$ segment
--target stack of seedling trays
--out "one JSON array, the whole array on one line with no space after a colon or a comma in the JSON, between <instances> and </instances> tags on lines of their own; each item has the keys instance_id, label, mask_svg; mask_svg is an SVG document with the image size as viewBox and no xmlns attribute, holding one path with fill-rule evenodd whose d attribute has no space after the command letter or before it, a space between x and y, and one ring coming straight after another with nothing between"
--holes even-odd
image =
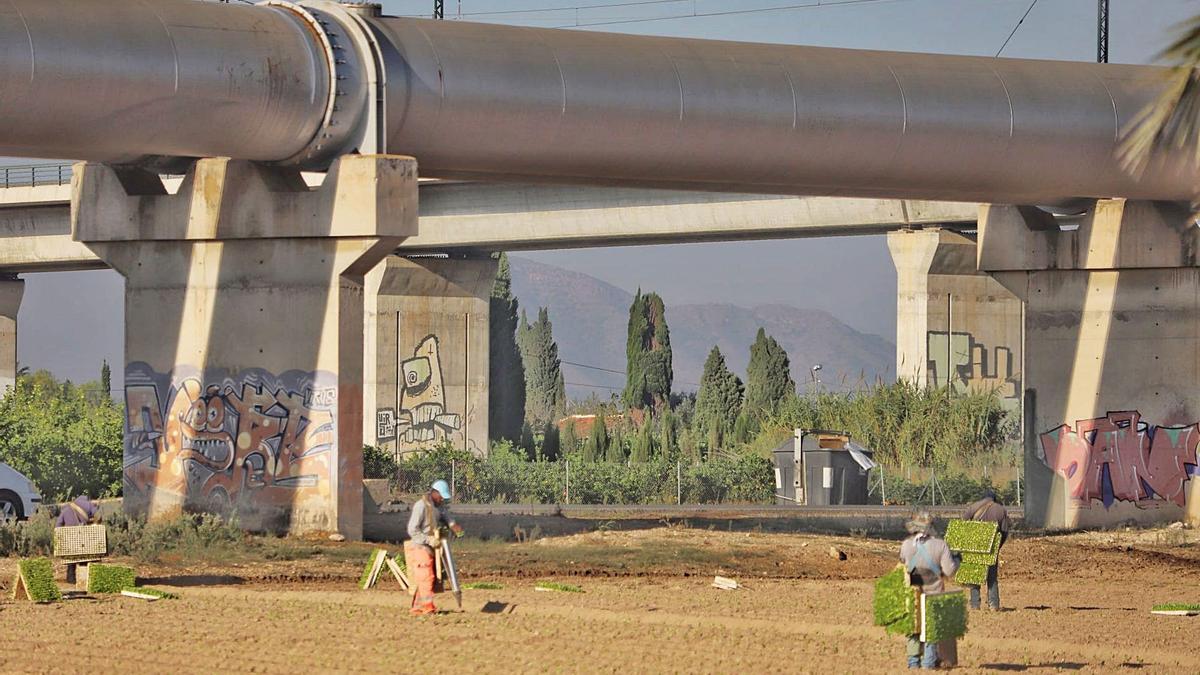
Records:
<instances>
[{"instance_id":1,"label":"stack of seedling trays","mask_svg":"<svg viewBox=\"0 0 1200 675\"><path fill-rule=\"evenodd\" d=\"M955 578L956 582L963 585L984 586L986 583L988 568L997 564L1001 538L997 523L985 521L951 520L947 528L945 540L950 549L961 554L961 563Z\"/></svg>"},{"instance_id":2,"label":"stack of seedling trays","mask_svg":"<svg viewBox=\"0 0 1200 675\"><path fill-rule=\"evenodd\" d=\"M887 633L899 635L919 635L922 642L939 642L964 636L967 629L967 606L965 596L962 591L952 591L923 594L920 588L911 585L903 564L898 566L876 581L873 606L875 625L884 627Z\"/></svg>"}]
</instances>

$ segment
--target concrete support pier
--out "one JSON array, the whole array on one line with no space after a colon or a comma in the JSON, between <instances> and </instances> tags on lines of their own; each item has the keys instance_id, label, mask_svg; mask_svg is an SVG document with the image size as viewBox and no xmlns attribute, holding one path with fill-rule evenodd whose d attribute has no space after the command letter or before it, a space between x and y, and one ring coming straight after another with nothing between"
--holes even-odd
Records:
<instances>
[{"instance_id":1,"label":"concrete support pier","mask_svg":"<svg viewBox=\"0 0 1200 675\"><path fill-rule=\"evenodd\" d=\"M1074 230L1064 229L1038 209L1006 206L982 207L979 236L979 264L1025 301L1026 519L1033 524L1054 528L1106 526L1129 521L1146 522L1196 519L1200 504L1195 476L1200 429L1200 273L1195 261L1200 235L1185 205L1102 199Z\"/></svg>"},{"instance_id":2,"label":"concrete support pier","mask_svg":"<svg viewBox=\"0 0 1200 675\"><path fill-rule=\"evenodd\" d=\"M888 234L888 244L897 273L897 376L924 386L951 386L957 391L995 391L1009 410L1019 414L1022 388L1021 348L1022 344L1022 302L1002 285L976 268L976 241L966 236L944 229L896 230Z\"/></svg>"},{"instance_id":3,"label":"concrete support pier","mask_svg":"<svg viewBox=\"0 0 1200 675\"><path fill-rule=\"evenodd\" d=\"M367 417L375 423L365 426L363 442L400 454L431 448L442 443L483 456L488 451L489 351L489 300L498 264L491 258L450 258L390 256L367 276L367 328L366 383Z\"/></svg>"},{"instance_id":4,"label":"concrete support pier","mask_svg":"<svg viewBox=\"0 0 1200 675\"><path fill-rule=\"evenodd\" d=\"M363 277L417 227L416 162L410 158L386 156L346 156L333 166L321 187L310 191L297 172L224 159L199 160L172 196L156 175L97 164L77 164L73 180L72 234L126 278L124 509L163 518L185 511L235 512L245 528L281 532L337 531L352 539L362 537Z\"/></svg>"},{"instance_id":5,"label":"concrete support pier","mask_svg":"<svg viewBox=\"0 0 1200 675\"><path fill-rule=\"evenodd\" d=\"M18 333L17 318L24 291L24 281L14 275L0 278L0 397L15 386L18 369Z\"/></svg>"}]
</instances>

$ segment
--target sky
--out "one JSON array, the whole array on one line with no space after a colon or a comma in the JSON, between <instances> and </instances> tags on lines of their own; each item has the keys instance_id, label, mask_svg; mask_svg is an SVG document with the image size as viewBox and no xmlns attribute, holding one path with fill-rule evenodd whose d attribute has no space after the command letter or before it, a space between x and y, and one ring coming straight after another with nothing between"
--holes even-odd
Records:
<instances>
[{"instance_id":1,"label":"sky","mask_svg":"<svg viewBox=\"0 0 1200 675\"><path fill-rule=\"evenodd\" d=\"M510 24L756 42L994 56L1049 59L1093 61L1096 54L1096 0L623 0L445 0L447 18ZM522 256L588 274L632 292L638 288L660 292L668 306L683 303L722 302L748 307L777 303L827 310L855 328L894 340L896 280L884 237L874 236L536 252ZM26 294L19 314L18 359L22 365L53 370L58 376L80 381L97 378L102 360L121 365L123 336L122 281L114 271L26 274ZM1200 4L1192 0L1111 0L1110 61L1117 63L1149 63L1174 34L1175 25L1200 12ZM398 15L431 13L434 0L383 0L385 12ZM114 385L120 388L120 367L114 369Z\"/></svg>"}]
</instances>

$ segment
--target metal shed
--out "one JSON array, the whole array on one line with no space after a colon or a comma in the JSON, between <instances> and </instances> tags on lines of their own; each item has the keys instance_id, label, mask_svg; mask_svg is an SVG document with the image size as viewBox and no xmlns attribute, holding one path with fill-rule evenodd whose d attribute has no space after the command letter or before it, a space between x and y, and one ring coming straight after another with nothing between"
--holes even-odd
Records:
<instances>
[{"instance_id":1,"label":"metal shed","mask_svg":"<svg viewBox=\"0 0 1200 675\"><path fill-rule=\"evenodd\" d=\"M784 442L773 451L776 477L776 500L777 504L834 505L859 505L867 503L869 470L876 466L871 457L872 451L855 443L846 432L824 430L797 430L794 439Z\"/></svg>"}]
</instances>

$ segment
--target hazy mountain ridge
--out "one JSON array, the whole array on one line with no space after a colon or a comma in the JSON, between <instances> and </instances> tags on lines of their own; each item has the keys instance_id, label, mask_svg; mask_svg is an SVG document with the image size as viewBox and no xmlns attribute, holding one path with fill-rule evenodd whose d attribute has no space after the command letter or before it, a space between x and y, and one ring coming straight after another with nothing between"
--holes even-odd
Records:
<instances>
[{"instance_id":1,"label":"hazy mountain ridge","mask_svg":"<svg viewBox=\"0 0 1200 675\"><path fill-rule=\"evenodd\" d=\"M695 391L700 379L704 361L713 344L720 347L732 369L742 378L749 359L749 348L760 325L780 342L791 358L793 377L802 389L810 383L812 365L822 364L821 377L827 388L853 388L862 378L869 382L877 377L894 378L895 346L887 339L855 330L825 311L768 303L750 308L721 303L672 305L665 297L674 356L675 390ZM519 257L510 257L514 291L523 310L535 317L538 306L548 306L561 360L620 371L624 371L626 330L632 294L593 277ZM564 364L569 396L579 399L594 391L603 398L624 388L623 375Z\"/></svg>"}]
</instances>

